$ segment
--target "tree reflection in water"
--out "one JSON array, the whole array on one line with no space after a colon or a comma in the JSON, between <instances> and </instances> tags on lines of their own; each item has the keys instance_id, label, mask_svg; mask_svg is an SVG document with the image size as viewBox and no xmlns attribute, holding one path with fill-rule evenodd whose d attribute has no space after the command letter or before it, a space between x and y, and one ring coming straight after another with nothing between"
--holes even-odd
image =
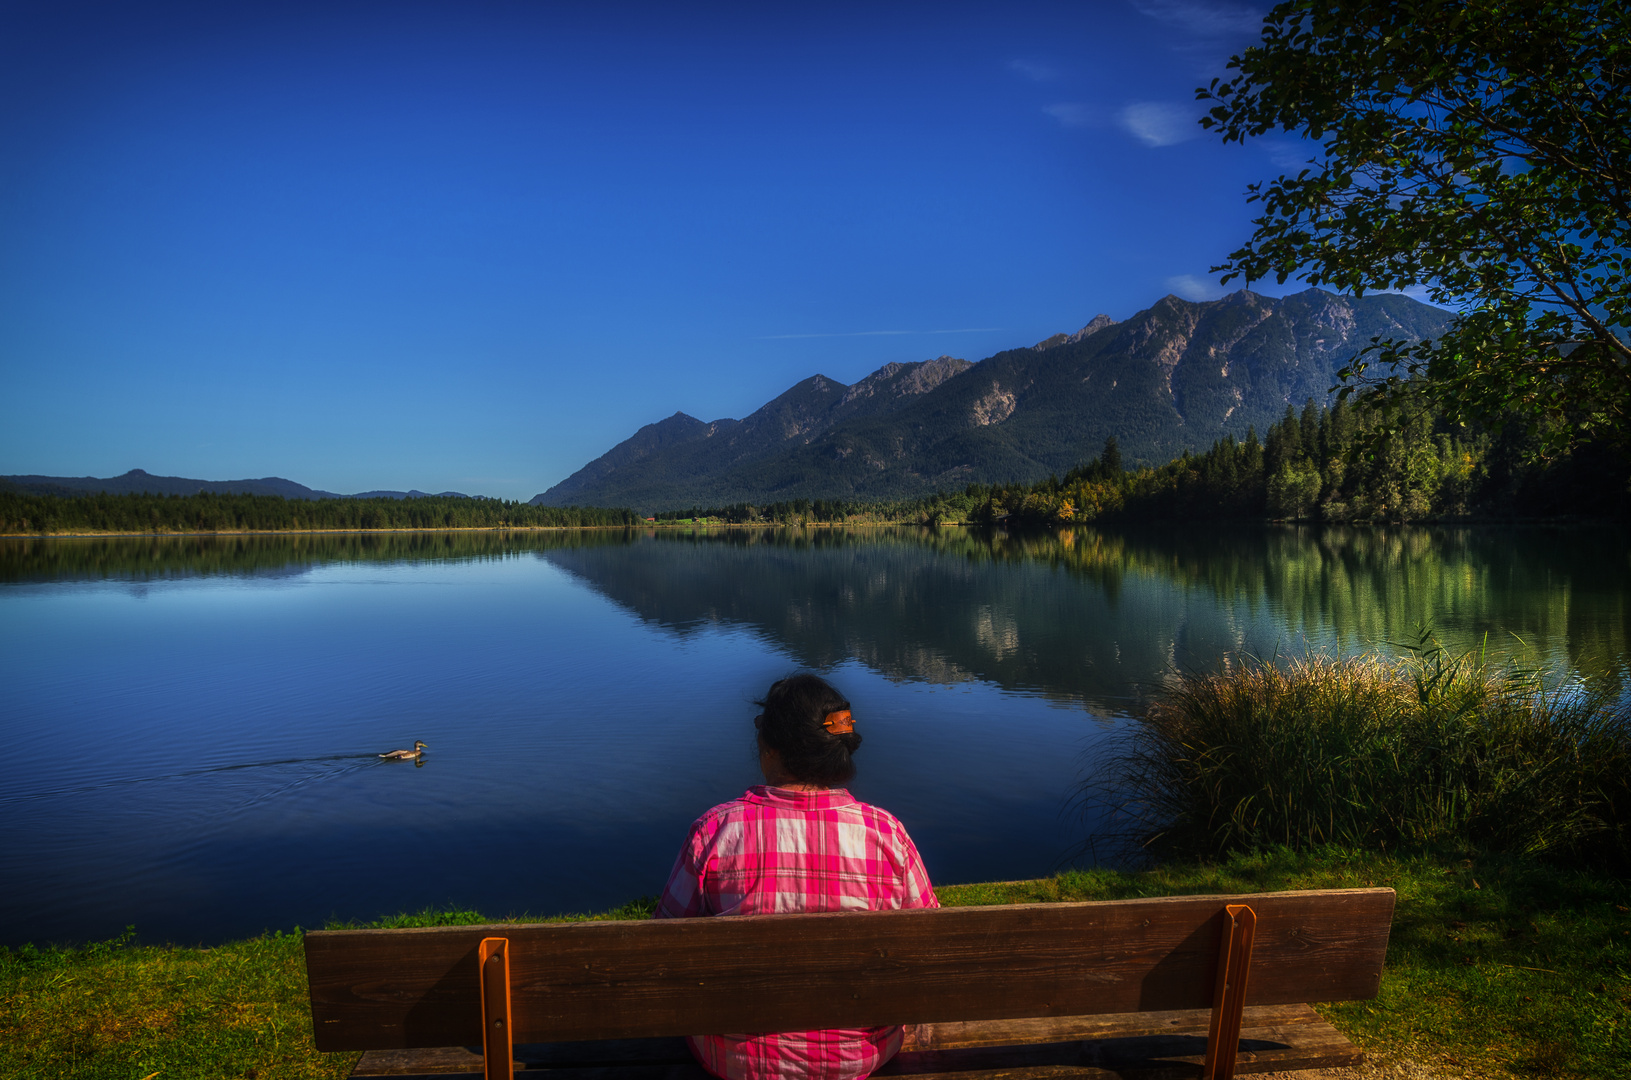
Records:
<instances>
[{"instance_id":1,"label":"tree reflection in water","mask_svg":"<svg viewBox=\"0 0 1631 1080\"><path fill-rule=\"evenodd\" d=\"M333 562L469 561L534 556L546 559L651 624L682 635L704 626L735 624L766 634L811 667L824 668L851 657L893 677L948 683L977 679L1120 712L1138 708L1174 669L1208 669L1229 653L1282 654L1310 646L1346 652L1385 648L1431 626L1453 648L1488 647L1494 656L1624 683L1631 613L1631 542L1617 529L1580 526L1428 527L1232 527L1211 525L1112 531L1084 528L1026 534L958 528L473 531L468 532L209 536L0 541L0 583L99 577L137 582L201 575L292 575Z\"/></svg>"}]
</instances>

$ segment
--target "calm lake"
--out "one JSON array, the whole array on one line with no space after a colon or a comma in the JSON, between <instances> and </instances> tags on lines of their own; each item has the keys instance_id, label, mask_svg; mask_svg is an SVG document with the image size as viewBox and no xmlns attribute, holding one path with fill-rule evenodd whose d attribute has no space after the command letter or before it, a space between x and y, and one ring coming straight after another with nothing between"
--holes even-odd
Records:
<instances>
[{"instance_id":1,"label":"calm lake","mask_svg":"<svg viewBox=\"0 0 1631 1080\"><path fill-rule=\"evenodd\" d=\"M904 820L938 883L1035 877L1080 860L1092 826L1073 797L1113 742L1174 671L1215 669L1227 655L1387 649L1431 625L1445 642L1547 669L1555 678L1602 677L1624 694L1631 629L1631 549L1623 530L1582 528L1228 529L1208 524L1175 530L1019 536L962 529L409 534L0 542L0 944L109 938L133 923L141 939L190 943L450 904L498 915L598 910L659 891L690 820L756 781L751 702L773 679L802 667L826 673L851 699L865 741L852 791ZM376 758L417 738L430 745L419 765Z\"/></svg>"}]
</instances>

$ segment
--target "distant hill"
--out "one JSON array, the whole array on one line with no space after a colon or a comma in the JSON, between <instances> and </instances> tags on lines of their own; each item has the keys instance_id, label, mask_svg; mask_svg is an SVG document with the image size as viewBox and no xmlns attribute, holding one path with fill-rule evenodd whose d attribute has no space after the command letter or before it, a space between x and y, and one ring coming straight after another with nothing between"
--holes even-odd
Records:
<instances>
[{"instance_id":1,"label":"distant hill","mask_svg":"<svg viewBox=\"0 0 1631 1080\"><path fill-rule=\"evenodd\" d=\"M155 476L140 469L134 469L120 476L102 479L91 477L61 477L30 475L0 476L0 490L10 490L22 494L72 496L100 493L118 494L137 493L172 495L193 495L201 493L275 495L290 499L362 498L387 498L424 497L426 493L418 491L371 491L348 496L314 489L280 477L223 481L211 481L177 477ZM471 497L450 491L441 493L441 497Z\"/></svg>"},{"instance_id":2,"label":"distant hill","mask_svg":"<svg viewBox=\"0 0 1631 1080\"><path fill-rule=\"evenodd\" d=\"M1158 463L1206 447L1225 434L1243 438L1250 426L1261 432L1291 406L1328 401L1337 370L1377 335L1423 340L1443 333L1451 314L1396 294L1353 298L1310 290L1278 300L1241 290L1217 301L1190 302L1171 295L1119 324L1102 314L1079 331L972 363L951 358L885 367L850 387L819 374L803 381L744 420L700 421L681 412L645 428L531 501L543 505L628 506L648 510L807 498L869 499L907 497L981 482L1032 481L1066 471L1097 454L1107 436L1116 435L1126 460Z\"/></svg>"},{"instance_id":3,"label":"distant hill","mask_svg":"<svg viewBox=\"0 0 1631 1080\"><path fill-rule=\"evenodd\" d=\"M795 446L804 445L843 421L888 416L915 398L928 393L973 366L969 361L945 356L912 364L888 364L851 387L819 374L802 381L743 420L726 419L705 423L680 412L645 428L530 502L540 505L680 505L688 492L733 490L729 478Z\"/></svg>"}]
</instances>

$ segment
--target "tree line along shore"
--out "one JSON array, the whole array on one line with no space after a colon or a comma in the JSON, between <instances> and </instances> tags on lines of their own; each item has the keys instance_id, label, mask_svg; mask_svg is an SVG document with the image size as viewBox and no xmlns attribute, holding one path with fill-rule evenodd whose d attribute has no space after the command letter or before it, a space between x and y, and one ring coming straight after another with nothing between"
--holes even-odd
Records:
<instances>
[{"instance_id":1,"label":"tree line along shore","mask_svg":"<svg viewBox=\"0 0 1631 1080\"><path fill-rule=\"evenodd\" d=\"M640 524L640 517L624 509L543 507L504 500L433 496L405 498L293 499L270 495L203 493L185 496L137 493L121 494L94 493L81 496L34 495L0 491L0 533L14 535L293 532L629 527Z\"/></svg>"},{"instance_id":2,"label":"tree line along shore","mask_svg":"<svg viewBox=\"0 0 1631 1080\"><path fill-rule=\"evenodd\" d=\"M801 499L663 510L648 516L627 508L537 506L517 501L436 496L305 500L263 495L203 493L189 496L138 494L35 495L0 490L0 534L19 535L570 528L622 528L684 524L759 525L835 525L956 523L1049 525L1226 519L1361 522L1579 517L1620 519L1631 513L1631 464L1613 445L1589 443L1552 458L1538 457L1527 436L1451 425L1418 400L1386 418L1340 402L1329 409L1310 402L1299 412L1292 409L1260 439L1254 430L1238 441L1228 436L1198 455L1186 452L1164 466L1127 466L1112 436L1098 456L1061 477L1029 483L969 484L960 491L897 499Z\"/></svg>"},{"instance_id":3,"label":"tree line along shore","mask_svg":"<svg viewBox=\"0 0 1631 1080\"><path fill-rule=\"evenodd\" d=\"M1515 427L1497 430L1452 423L1417 397L1395 404L1389 412L1339 402L1329 408L1310 401L1299 411L1291 408L1260 437L1250 428L1244 439L1222 438L1202 453L1185 453L1161 466L1127 464L1112 436L1098 456L1064 475L1027 483L969 484L962 491L885 501L802 499L759 505L744 503L663 511L654 520L717 523L947 523L1058 525L1196 520L1293 521L1338 523L1579 518L1622 519L1631 514L1631 461L1620 446L1604 441L1584 443L1565 452L1543 457L1537 435Z\"/></svg>"}]
</instances>

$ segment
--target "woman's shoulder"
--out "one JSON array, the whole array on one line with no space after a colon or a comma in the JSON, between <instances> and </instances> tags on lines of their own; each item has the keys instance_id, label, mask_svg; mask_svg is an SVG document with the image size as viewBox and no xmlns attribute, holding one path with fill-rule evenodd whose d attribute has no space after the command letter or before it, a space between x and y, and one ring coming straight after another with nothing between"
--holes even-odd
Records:
<instances>
[{"instance_id":1,"label":"woman's shoulder","mask_svg":"<svg viewBox=\"0 0 1631 1080\"><path fill-rule=\"evenodd\" d=\"M717 822L741 815L750 809L751 804L747 794L718 804L703 812L696 820L695 825L700 826L707 822Z\"/></svg>"},{"instance_id":2,"label":"woman's shoulder","mask_svg":"<svg viewBox=\"0 0 1631 1080\"><path fill-rule=\"evenodd\" d=\"M698 816L693 825L693 829L710 830L718 828L721 824L734 820L738 821L764 815L772 810L776 803L776 799L767 797L767 790L763 785L750 788L741 795L713 806Z\"/></svg>"},{"instance_id":3,"label":"woman's shoulder","mask_svg":"<svg viewBox=\"0 0 1631 1080\"><path fill-rule=\"evenodd\" d=\"M880 831L897 833L903 836L906 835L906 829L899 819L883 807L857 800L852 800L845 809L859 815L875 828Z\"/></svg>"}]
</instances>

